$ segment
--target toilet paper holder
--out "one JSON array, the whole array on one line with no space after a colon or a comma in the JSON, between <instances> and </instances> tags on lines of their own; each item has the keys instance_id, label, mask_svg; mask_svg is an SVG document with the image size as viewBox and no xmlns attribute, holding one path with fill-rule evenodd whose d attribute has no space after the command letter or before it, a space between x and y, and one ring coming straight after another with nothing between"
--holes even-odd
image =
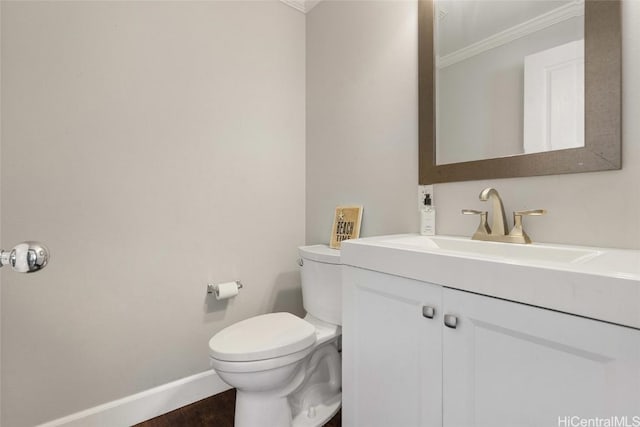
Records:
<instances>
[{"instance_id":1,"label":"toilet paper holder","mask_svg":"<svg viewBox=\"0 0 640 427\"><path fill-rule=\"evenodd\" d=\"M210 294L214 293L215 291L215 289L218 284L212 283L208 284L207 285L207 293ZM238 289L239 290L243 288L243 284L238 280L237 280L235 281L234 281Z\"/></svg>"}]
</instances>

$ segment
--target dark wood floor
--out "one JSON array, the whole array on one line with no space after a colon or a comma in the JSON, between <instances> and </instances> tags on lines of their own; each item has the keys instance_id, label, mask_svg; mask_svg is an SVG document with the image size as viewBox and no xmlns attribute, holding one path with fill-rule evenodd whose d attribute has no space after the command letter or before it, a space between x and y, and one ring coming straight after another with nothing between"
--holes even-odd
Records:
<instances>
[{"instance_id":1,"label":"dark wood floor","mask_svg":"<svg viewBox=\"0 0 640 427\"><path fill-rule=\"evenodd\" d=\"M235 409L235 388L197 402L136 425L136 427L233 427L233 421ZM340 410L324 427L341 427L341 413Z\"/></svg>"}]
</instances>

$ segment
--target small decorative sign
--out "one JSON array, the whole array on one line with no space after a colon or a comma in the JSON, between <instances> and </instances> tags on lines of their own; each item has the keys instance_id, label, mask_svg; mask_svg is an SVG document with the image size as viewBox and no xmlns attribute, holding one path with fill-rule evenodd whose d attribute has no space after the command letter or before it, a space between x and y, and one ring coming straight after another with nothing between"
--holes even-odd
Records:
<instances>
[{"instance_id":1,"label":"small decorative sign","mask_svg":"<svg viewBox=\"0 0 640 427\"><path fill-rule=\"evenodd\" d=\"M342 240L355 239L359 237L362 218L363 206L339 206L336 207L330 243L330 247L336 249L340 249Z\"/></svg>"}]
</instances>

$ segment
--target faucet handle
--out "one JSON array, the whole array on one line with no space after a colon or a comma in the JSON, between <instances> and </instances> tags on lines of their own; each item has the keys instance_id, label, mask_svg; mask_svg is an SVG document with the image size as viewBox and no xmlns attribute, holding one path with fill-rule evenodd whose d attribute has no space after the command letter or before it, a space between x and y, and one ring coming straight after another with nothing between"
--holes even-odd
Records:
<instances>
[{"instance_id":1,"label":"faucet handle","mask_svg":"<svg viewBox=\"0 0 640 427\"><path fill-rule=\"evenodd\" d=\"M514 213L514 217L516 216L520 216L520 217L524 215L529 216L538 216L546 214L546 210L544 209L532 209L534 210L529 210L515 211Z\"/></svg>"},{"instance_id":2,"label":"faucet handle","mask_svg":"<svg viewBox=\"0 0 640 427\"><path fill-rule=\"evenodd\" d=\"M460 212L464 215L480 215L480 222L478 227L472 237L472 240L486 240L486 236L488 236L491 232L490 228L487 222L487 211L481 211L470 209L464 209Z\"/></svg>"},{"instance_id":3,"label":"faucet handle","mask_svg":"<svg viewBox=\"0 0 640 427\"><path fill-rule=\"evenodd\" d=\"M530 238L523 228L522 217L525 216L540 216L546 214L546 209L534 209L531 210L514 211L513 215L514 219L514 227L508 235L516 239L513 241L516 243L523 243L528 244L532 242Z\"/></svg>"}]
</instances>

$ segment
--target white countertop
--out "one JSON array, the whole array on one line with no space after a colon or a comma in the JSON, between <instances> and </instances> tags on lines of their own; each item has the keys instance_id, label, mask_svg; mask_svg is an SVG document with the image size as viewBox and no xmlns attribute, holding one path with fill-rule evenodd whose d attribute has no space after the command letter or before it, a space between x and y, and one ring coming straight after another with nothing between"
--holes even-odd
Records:
<instances>
[{"instance_id":1,"label":"white countertop","mask_svg":"<svg viewBox=\"0 0 640 427\"><path fill-rule=\"evenodd\" d=\"M415 234L380 236L342 242L341 260L343 264L400 276L457 289L500 298L587 317L640 329L640 251L550 244L517 245L508 243L478 242L479 247L491 249L485 253L438 248L437 242L474 247L475 241L470 244L468 238L437 236L433 239ZM545 256L536 257L539 252Z\"/></svg>"}]
</instances>

